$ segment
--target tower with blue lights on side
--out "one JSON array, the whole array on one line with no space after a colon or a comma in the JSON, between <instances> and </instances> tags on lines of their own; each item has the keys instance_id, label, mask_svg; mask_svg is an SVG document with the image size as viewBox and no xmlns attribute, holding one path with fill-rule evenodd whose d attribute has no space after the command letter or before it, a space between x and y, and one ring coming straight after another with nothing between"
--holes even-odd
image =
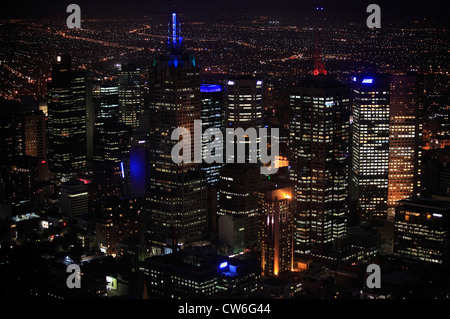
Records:
<instances>
[{"instance_id":1,"label":"tower with blue lights on side","mask_svg":"<svg viewBox=\"0 0 450 319\"><path fill-rule=\"evenodd\" d=\"M168 253L205 238L207 226L207 197L206 182L201 167L201 163L175 163L171 156L172 149L178 140L171 140L172 131L180 127L187 129L194 137L194 121L201 119L200 73L194 55L185 54L182 49L182 40L176 12L173 12L168 34L167 53L156 57L149 69L149 103L150 129L148 138L149 148L150 186L149 193L146 197L147 235L149 245L155 254ZM196 145L196 138L191 138L191 150L201 149L201 145Z\"/></svg>"}]
</instances>

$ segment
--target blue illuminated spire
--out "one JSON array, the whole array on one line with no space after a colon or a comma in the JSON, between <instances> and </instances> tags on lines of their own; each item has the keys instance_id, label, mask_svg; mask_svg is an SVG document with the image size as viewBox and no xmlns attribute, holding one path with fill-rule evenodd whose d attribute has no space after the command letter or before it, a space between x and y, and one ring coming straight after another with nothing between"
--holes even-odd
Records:
<instances>
[{"instance_id":1,"label":"blue illuminated spire","mask_svg":"<svg viewBox=\"0 0 450 319\"><path fill-rule=\"evenodd\" d=\"M172 17L170 25L169 23L168 40L167 44L170 52L170 53L175 54L181 49L182 43L182 38L180 35L180 26L177 20L177 14L174 6L174 8L172 13Z\"/></svg>"}]
</instances>

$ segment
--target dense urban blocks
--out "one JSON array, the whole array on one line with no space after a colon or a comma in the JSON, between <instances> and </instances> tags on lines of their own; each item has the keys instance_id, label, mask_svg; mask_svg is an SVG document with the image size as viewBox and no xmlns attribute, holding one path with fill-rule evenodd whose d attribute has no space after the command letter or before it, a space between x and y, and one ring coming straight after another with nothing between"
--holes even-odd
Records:
<instances>
[{"instance_id":1,"label":"dense urban blocks","mask_svg":"<svg viewBox=\"0 0 450 319\"><path fill-rule=\"evenodd\" d=\"M287 304L251 302L256 299L369 299L450 298L449 249L450 142L445 30L430 20L394 21L380 30L380 16L360 13L359 22L346 24L332 19L328 5L311 6L315 19L289 20L285 17L216 15L184 17L172 12L167 25L157 16L82 20L83 28L70 17L71 29L61 20L1 20L0 31L0 296L23 300L30 297L48 299L153 299L156 308L185 314L195 313L215 317L216 313L280 314ZM142 305L153 310L151 301ZM218 307L209 305L217 298Z\"/></svg>"}]
</instances>

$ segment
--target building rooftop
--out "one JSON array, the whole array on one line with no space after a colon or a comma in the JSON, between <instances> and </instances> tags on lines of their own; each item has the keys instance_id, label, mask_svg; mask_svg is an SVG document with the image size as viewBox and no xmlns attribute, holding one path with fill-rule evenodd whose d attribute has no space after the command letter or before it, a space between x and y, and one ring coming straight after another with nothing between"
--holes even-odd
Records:
<instances>
[{"instance_id":1,"label":"building rooftop","mask_svg":"<svg viewBox=\"0 0 450 319\"><path fill-rule=\"evenodd\" d=\"M450 214L450 202L435 199L431 198L419 198L415 197L417 198L411 198L399 201L400 204L404 206L415 206L413 207L428 209L434 211L439 211L448 214Z\"/></svg>"}]
</instances>

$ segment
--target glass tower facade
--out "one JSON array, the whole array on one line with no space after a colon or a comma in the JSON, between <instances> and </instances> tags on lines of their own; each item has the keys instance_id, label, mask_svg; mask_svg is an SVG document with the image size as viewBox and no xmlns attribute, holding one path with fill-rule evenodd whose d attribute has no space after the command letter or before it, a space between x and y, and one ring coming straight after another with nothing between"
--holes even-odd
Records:
<instances>
[{"instance_id":1,"label":"glass tower facade","mask_svg":"<svg viewBox=\"0 0 450 319\"><path fill-rule=\"evenodd\" d=\"M146 200L147 204L147 233L150 244L158 252L171 252L182 246L204 239L207 225L206 182L201 167L201 163L175 163L171 157L172 148L179 141L171 139L172 132L179 127L186 128L194 137L194 121L201 119L200 73L194 55L183 54L179 42L172 44L173 27L179 31L179 26L174 12L169 28L169 34L168 53L155 58L150 68L149 86L150 90L150 127L149 140L150 150L149 154L150 166L150 193ZM195 138L191 138L191 150L195 145ZM201 149L201 145L195 146Z\"/></svg>"},{"instance_id":2,"label":"glass tower facade","mask_svg":"<svg viewBox=\"0 0 450 319\"><path fill-rule=\"evenodd\" d=\"M57 56L57 62L52 67L52 81L49 83L47 96L48 102L48 150L49 168L51 172L62 175L77 173L85 171L87 163L86 120L86 80L85 73L81 71L75 71L71 69L71 60L70 56Z\"/></svg>"},{"instance_id":3,"label":"glass tower facade","mask_svg":"<svg viewBox=\"0 0 450 319\"><path fill-rule=\"evenodd\" d=\"M315 254L323 254L332 249L337 239L345 237L347 232L348 198L349 149L350 145L349 122L349 88L327 77L318 76L299 83L291 89L290 98L290 104L292 113L290 131L291 165L290 178L293 183L296 204L295 223L295 252L302 255Z\"/></svg>"},{"instance_id":4,"label":"glass tower facade","mask_svg":"<svg viewBox=\"0 0 450 319\"><path fill-rule=\"evenodd\" d=\"M417 196L420 188L420 179L421 171L420 167L422 130L421 114L418 90L418 80L416 75L395 75L391 76L390 89L390 132L389 179L388 202L388 209L396 206L398 201L411 197Z\"/></svg>"},{"instance_id":5,"label":"glass tower facade","mask_svg":"<svg viewBox=\"0 0 450 319\"><path fill-rule=\"evenodd\" d=\"M388 76L378 74L376 75L362 75L353 78L352 84L353 103L352 107L353 117L352 160L351 183L351 198L357 202L357 215L361 221L382 221L386 219L387 215L388 181L389 153L390 96L390 82Z\"/></svg>"}]
</instances>

